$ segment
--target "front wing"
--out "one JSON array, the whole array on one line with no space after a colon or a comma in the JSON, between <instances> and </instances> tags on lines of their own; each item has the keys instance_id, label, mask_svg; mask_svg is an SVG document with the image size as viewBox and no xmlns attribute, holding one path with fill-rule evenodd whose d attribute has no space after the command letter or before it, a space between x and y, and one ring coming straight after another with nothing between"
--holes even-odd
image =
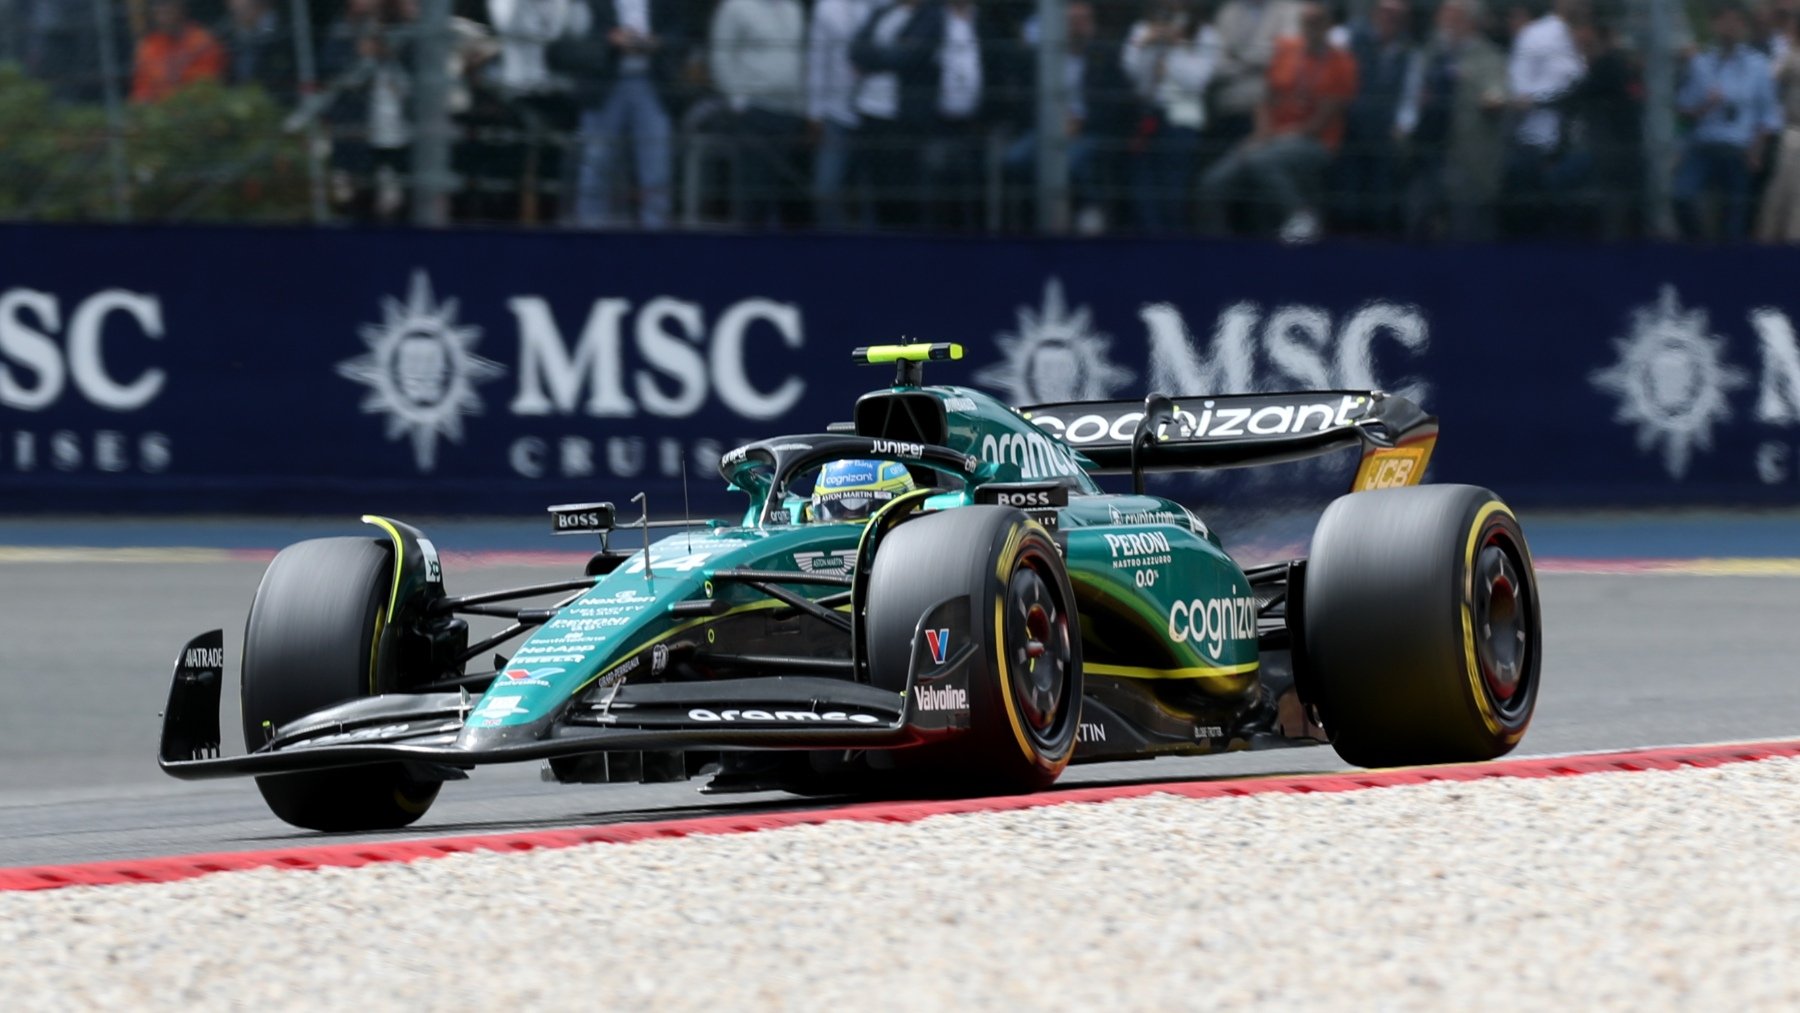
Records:
<instances>
[{"instance_id":1,"label":"front wing","mask_svg":"<svg viewBox=\"0 0 1800 1013\"><path fill-rule=\"evenodd\" d=\"M178 658L163 725L158 765L169 775L188 780L287 773L392 762L453 769L613 751L784 749L891 749L917 745L956 734L958 722L915 712L911 684L903 694L847 680L780 674L693 683L622 684L596 700L575 699L547 726L475 727L468 721L474 702L466 693L388 694L331 706L271 731L268 742L243 755L221 756L219 709L224 667L222 631L215 630L190 640Z\"/></svg>"}]
</instances>

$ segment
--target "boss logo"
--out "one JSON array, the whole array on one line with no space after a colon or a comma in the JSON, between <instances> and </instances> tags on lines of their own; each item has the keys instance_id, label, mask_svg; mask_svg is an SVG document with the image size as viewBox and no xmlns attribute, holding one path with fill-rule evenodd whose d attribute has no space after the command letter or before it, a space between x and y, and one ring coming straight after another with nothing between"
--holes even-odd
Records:
<instances>
[{"instance_id":1,"label":"boss logo","mask_svg":"<svg viewBox=\"0 0 1800 1013\"><path fill-rule=\"evenodd\" d=\"M976 493L977 502L1037 511L1049 510L1069 505L1068 488L1060 485L1043 485L1031 486L1009 483L979 487Z\"/></svg>"},{"instance_id":2,"label":"boss logo","mask_svg":"<svg viewBox=\"0 0 1800 1013\"><path fill-rule=\"evenodd\" d=\"M551 507L553 534L609 531L614 527L615 516L611 503L594 503L590 504L571 504Z\"/></svg>"}]
</instances>

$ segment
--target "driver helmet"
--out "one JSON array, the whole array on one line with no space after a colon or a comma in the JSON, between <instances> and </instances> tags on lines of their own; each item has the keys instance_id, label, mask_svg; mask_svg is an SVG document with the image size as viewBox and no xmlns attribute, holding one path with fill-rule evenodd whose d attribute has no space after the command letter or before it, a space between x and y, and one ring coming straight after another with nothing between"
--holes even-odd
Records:
<instances>
[{"instance_id":1,"label":"driver helmet","mask_svg":"<svg viewBox=\"0 0 1800 1013\"><path fill-rule=\"evenodd\" d=\"M874 460L849 459L831 462L822 467L817 478L811 501L811 515L816 521L865 521L885 503L915 487L907 467L902 463Z\"/></svg>"}]
</instances>

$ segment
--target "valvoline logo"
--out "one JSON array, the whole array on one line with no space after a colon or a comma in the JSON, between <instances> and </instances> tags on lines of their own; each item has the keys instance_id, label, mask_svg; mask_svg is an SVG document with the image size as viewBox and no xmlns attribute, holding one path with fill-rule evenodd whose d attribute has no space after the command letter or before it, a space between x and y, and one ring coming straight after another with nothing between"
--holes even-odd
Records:
<instances>
[{"instance_id":1,"label":"valvoline logo","mask_svg":"<svg viewBox=\"0 0 1800 1013\"><path fill-rule=\"evenodd\" d=\"M935 664L940 665L944 664L947 656L949 637L949 629L926 629L924 632L928 648Z\"/></svg>"}]
</instances>

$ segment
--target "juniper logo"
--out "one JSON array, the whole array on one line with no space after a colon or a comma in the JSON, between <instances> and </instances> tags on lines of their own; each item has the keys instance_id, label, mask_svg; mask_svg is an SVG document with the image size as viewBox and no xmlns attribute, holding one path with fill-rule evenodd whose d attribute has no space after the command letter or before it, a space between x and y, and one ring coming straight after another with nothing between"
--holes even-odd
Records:
<instances>
[{"instance_id":1,"label":"juniper logo","mask_svg":"<svg viewBox=\"0 0 1800 1013\"><path fill-rule=\"evenodd\" d=\"M1613 341L1619 359L1614 365L1589 374L1593 386L1620 398L1614 421L1637 426L1637 444L1642 453L1660 448L1665 469L1672 478L1682 479L1696 450L1711 450L1713 427L1732 418L1728 395L1750 383L1746 372L1724 361L1724 338L1710 334L1708 315L1704 309L1684 310L1674 285L1664 285L1657 302L1635 311L1630 336Z\"/></svg>"},{"instance_id":2,"label":"juniper logo","mask_svg":"<svg viewBox=\"0 0 1800 1013\"><path fill-rule=\"evenodd\" d=\"M454 298L436 301L427 272L415 269L405 302L390 297L381 300L382 323L362 326L360 336L369 351L337 365L338 374L370 388L360 405L363 413L386 415L385 436L390 440L410 438L418 471L428 473L435 469L438 437L460 443L463 433L462 417L481 414L484 406L474 387L504 375L502 365L473 353L482 331L476 326L457 324L458 302Z\"/></svg>"}]
</instances>

